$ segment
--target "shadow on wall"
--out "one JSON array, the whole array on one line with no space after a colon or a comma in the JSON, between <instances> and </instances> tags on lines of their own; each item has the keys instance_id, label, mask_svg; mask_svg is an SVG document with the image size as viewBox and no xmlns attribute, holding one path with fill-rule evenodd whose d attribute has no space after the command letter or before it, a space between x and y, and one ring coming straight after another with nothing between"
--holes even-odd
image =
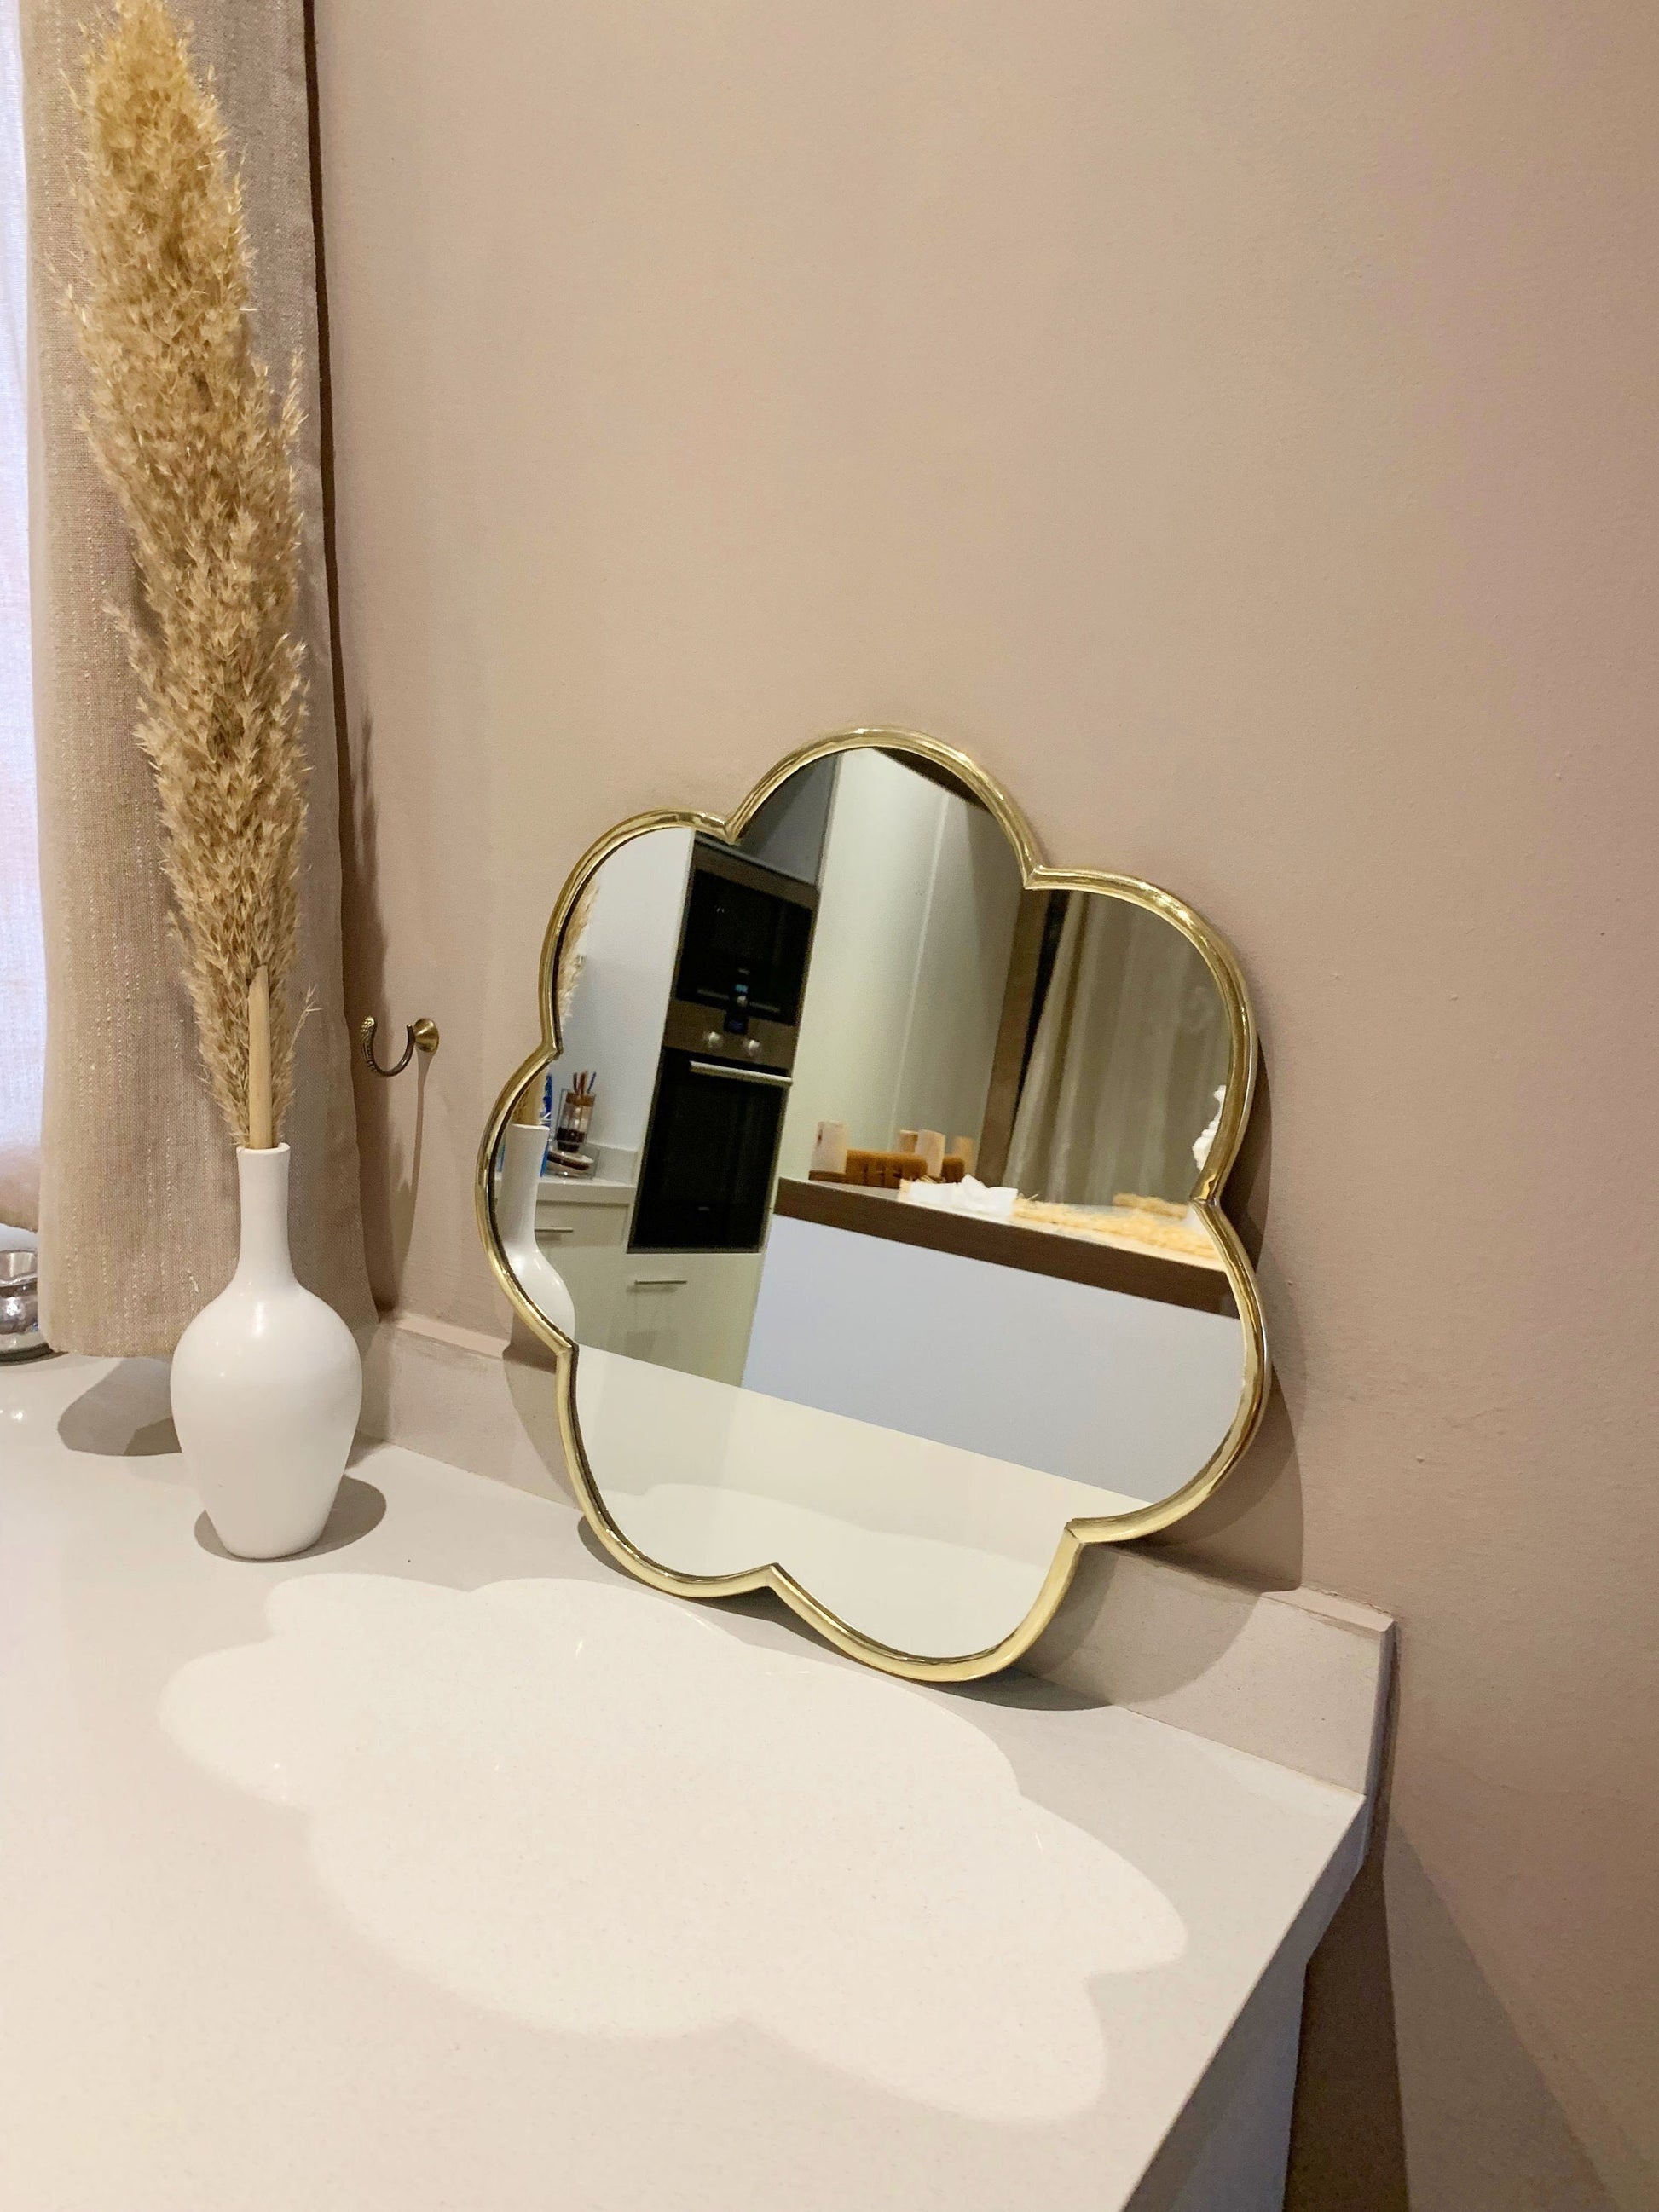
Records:
<instances>
[{"instance_id":1,"label":"shadow on wall","mask_svg":"<svg viewBox=\"0 0 1659 2212\"><path fill-rule=\"evenodd\" d=\"M394 1305L418 1170L420 1118L424 1102L425 1055L419 1058L416 1137L409 1191L393 1199L372 1170L373 1163L389 1158L386 1088L363 1066L354 1031L366 1010L385 1016L386 933L376 893L378 853L377 823L368 770L372 724L364 714L361 747L354 762L343 651L336 507L336 457L331 382L331 342L325 236L314 9L307 0L304 13L313 241L317 280L319 453L325 601L329 623L330 678L339 799L343 952L360 1166L359 1176L367 1266L374 1297L382 1310ZM398 1246L392 1224L400 1212L405 1222L402 1249Z\"/></svg>"},{"instance_id":2,"label":"shadow on wall","mask_svg":"<svg viewBox=\"0 0 1659 2212\"><path fill-rule=\"evenodd\" d=\"M378 898L379 828L372 771L374 723L365 712L356 751L343 737L339 761L342 799L343 917L349 987L356 1004L348 1006L354 1032L362 1008L380 1014L388 1038L395 1038L395 1025L386 1019L386 935ZM416 1059L416 1117L408 1172L393 1182L368 1172L361 1176L365 1245L371 1284L382 1310L394 1304L411 1231L419 1178L428 1057L420 1054ZM392 1161L391 1085L366 1068L354 1035L353 1075L361 1160L364 1163ZM341 732L347 728L342 707Z\"/></svg>"},{"instance_id":3,"label":"shadow on wall","mask_svg":"<svg viewBox=\"0 0 1659 2212\"><path fill-rule=\"evenodd\" d=\"M1554 2093L1410 1841L1396 1822L1389 1827L1382 1865L1399 2044L1399 2073L1414 2121L1407 2154L1412 2212L1655 2212L1659 2206L1659 2175L1627 2139L1603 2143L1601 2173L1567 2119ZM1297 2212L1352 2205L1368 2212L1391 2212L1402 2197L1307 2192L1290 2200ZM1340 2011L1324 2002L1316 2008L1322 2041L1307 2063L1338 2070L1344 2027ZM1323 1978L1353 1975L1357 1962L1346 1950L1328 1938L1316 1964ZM1345 2109L1363 2106L1357 2083Z\"/></svg>"},{"instance_id":4,"label":"shadow on wall","mask_svg":"<svg viewBox=\"0 0 1659 2212\"><path fill-rule=\"evenodd\" d=\"M1622 2171L1609 2183L1596 2170L1407 1836L1389 1817L1388 1777L1381 1785L1372 1849L1309 1966L1285 2212L1656 2212L1659 2179L1629 2146ZM1408 2150L1403 2116L1402 2079L1413 2083L1415 2121Z\"/></svg>"},{"instance_id":5,"label":"shadow on wall","mask_svg":"<svg viewBox=\"0 0 1659 2212\"><path fill-rule=\"evenodd\" d=\"M1577 2137L1408 1840L1389 1817L1385 1777L1376 1818L1376 1843L1310 1966L1286 2212L1659 2212L1659 2181L1633 2157L1611 2191ZM1261 1429L1246 1455L1209 1504L1149 1547L1169 1555L1191 1547L1228 1574L1270 1589L1302 1580L1303 1508L1296 1440L1306 1366L1293 1299L1267 1234L1271 1182L1272 1102L1264 1065L1250 1125L1223 1198L1261 1284L1275 1381ZM1067 1611L1097 1613L1110 1575L1109 1553L1086 1559ZM1431 2133L1419 2118L1407 2153L1402 2112L1402 2077L1424 2077L1412 2110L1439 2116ZM1524 2196L1515 2196L1516 2173L1526 2175Z\"/></svg>"},{"instance_id":6,"label":"shadow on wall","mask_svg":"<svg viewBox=\"0 0 1659 2212\"><path fill-rule=\"evenodd\" d=\"M1261 1287L1273 1376L1263 1422L1252 1444L1210 1500L1164 1535L1147 1541L1159 1551L1197 1547L1207 1554L1205 1563L1261 1589L1293 1589L1303 1580L1304 1521L1301 1478L1295 1437L1304 1367L1303 1342L1288 1284L1265 1239L1271 1181L1272 1103L1266 1063L1261 1066L1250 1122L1224 1195L1224 1209L1239 1235Z\"/></svg>"},{"instance_id":7,"label":"shadow on wall","mask_svg":"<svg viewBox=\"0 0 1659 2212\"><path fill-rule=\"evenodd\" d=\"M1379 1800L1371 1850L1308 1967L1285 2212L1413 2212L1406 2166L1403 2117L1382 1869L1386 1801Z\"/></svg>"},{"instance_id":8,"label":"shadow on wall","mask_svg":"<svg viewBox=\"0 0 1659 2212\"><path fill-rule=\"evenodd\" d=\"M1097 1546L1084 1551L1064 1601L1021 1666L1035 1674L1105 1685L1111 1702L1144 1706L1188 1686L1214 1669L1249 1623L1255 1600L1240 1595L1237 1586L1189 1568L1194 1582L1146 1573L1133 1556L1135 1547ZM1216 1602L1194 1602L1198 1585L1209 1585Z\"/></svg>"}]
</instances>

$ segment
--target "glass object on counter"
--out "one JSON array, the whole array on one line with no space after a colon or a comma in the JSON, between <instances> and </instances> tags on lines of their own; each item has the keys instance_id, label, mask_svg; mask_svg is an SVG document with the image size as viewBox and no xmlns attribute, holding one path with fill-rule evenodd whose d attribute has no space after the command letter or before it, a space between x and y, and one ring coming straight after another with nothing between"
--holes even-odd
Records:
<instances>
[{"instance_id":1,"label":"glass object on counter","mask_svg":"<svg viewBox=\"0 0 1659 2212\"><path fill-rule=\"evenodd\" d=\"M38 1280L38 1256L33 1248L21 1247L0 1251L0 1359L19 1359L42 1356L51 1350L39 1327Z\"/></svg>"}]
</instances>

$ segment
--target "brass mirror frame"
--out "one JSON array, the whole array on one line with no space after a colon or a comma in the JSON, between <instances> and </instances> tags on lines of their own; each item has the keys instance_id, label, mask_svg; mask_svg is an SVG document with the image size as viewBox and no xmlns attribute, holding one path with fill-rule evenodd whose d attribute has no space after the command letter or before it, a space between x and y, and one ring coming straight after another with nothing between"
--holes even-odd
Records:
<instances>
[{"instance_id":1,"label":"brass mirror frame","mask_svg":"<svg viewBox=\"0 0 1659 2212\"><path fill-rule=\"evenodd\" d=\"M1085 1547L1128 1541L1165 1528L1193 1511L1212 1494L1252 1439L1265 1410L1271 1369L1261 1299L1249 1259L1218 1202L1249 1122L1257 1065L1257 1028L1237 958L1222 934L1173 895L1133 877L1045 864L1030 825L1006 792L969 757L938 738L906 730L875 726L834 732L793 751L772 769L726 818L694 810L658 810L634 816L601 836L584 853L563 884L544 936L538 973L543 1041L499 1093L477 1153L474 1201L479 1232L495 1277L525 1328L552 1354L560 1429L571 1479L585 1516L608 1553L636 1578L665 1593L705 1601L769 1589L837 1650L884 1671L909 1680L960 1682L990 1675L1021 1658L1054 1617ZM722 1576L684 1574L639 1550L611 1515L586 1453L574 1399L579 1349L527 1297L508 1266L495 1216L494 1158L522 1093L559 1055L556 981L565 932L586 885L607 858L633 839L662 828L686 829L736 843L766 800L798 770L841 752L872 747L913 756L951 774L997 818L1018 854L1026 890L1101 891L1157 914L1176 927L1202 957L1225 1006L1230 1042L1227 1084L1216 1134L1192 1201L1214 1239L1229 1279L1245 1339L1245 1368L1237 1408L1226 1435L1206 1464L1171 1496L1129 1513L1073 1519L1064 1525L1043 1583L1025 1617L994 1645L960 1656L942 1658L905 1652L868 1638L836 1615L777 1561Z\"/></svg>"}]
</instances>

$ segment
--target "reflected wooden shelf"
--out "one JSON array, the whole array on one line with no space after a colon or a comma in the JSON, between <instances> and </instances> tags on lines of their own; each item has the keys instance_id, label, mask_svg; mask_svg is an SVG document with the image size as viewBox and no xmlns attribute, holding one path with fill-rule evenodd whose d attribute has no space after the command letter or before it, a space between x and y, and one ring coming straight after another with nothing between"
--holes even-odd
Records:
<instances>
[{"instance_id":1,"label":"reflected wooden shelf","mask_svg":"<svg viewBox=\"0 0 1659 2212\"><path fill-rule=\"evenodd\" d=\"M1237 1310L1220 1258L1212 1261L1023 1222L1003 1222L911 1203L893 1192L842 1183L780 1178L773 1207L777 1215L1071 1281L1194 1310L1231 1316Z\"/></svg>"}]
</instances>

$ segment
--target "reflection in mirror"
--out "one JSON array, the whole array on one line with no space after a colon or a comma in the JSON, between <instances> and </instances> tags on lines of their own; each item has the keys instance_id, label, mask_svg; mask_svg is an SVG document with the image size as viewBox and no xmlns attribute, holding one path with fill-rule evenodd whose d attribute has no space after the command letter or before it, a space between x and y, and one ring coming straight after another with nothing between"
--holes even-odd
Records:
<instances>
[{"instance_id":1,"label":"reflection in mirror","mask_svg":"<svg viewBox=\"0 0 1659 2212\"><path fill-rule=\"evenodd\" d=\"M1098 890L1026 890L1009 836L976 795L932 761L866 746L817 760L787 780L734 845L676 826L639 835L602 863L562 958L562 1052L517 1115L544 1127L507 1133L532 1178L510 1263L544 1316L576 1338L575 1412L594 1480L623 1534L656 1563L688 1577L743 1573L775 1560L860 1636L911 1655L962 1656L1007 1637L1036 1601L1067 1521L1130 1513L1181 1488L1212 1460L1238 1414L1251 1352L1215 1236L1192 1200L1225 1091L1233 1038L1206 960L1172 921L1128 898Z\"/></svg>"}]
</instances>

